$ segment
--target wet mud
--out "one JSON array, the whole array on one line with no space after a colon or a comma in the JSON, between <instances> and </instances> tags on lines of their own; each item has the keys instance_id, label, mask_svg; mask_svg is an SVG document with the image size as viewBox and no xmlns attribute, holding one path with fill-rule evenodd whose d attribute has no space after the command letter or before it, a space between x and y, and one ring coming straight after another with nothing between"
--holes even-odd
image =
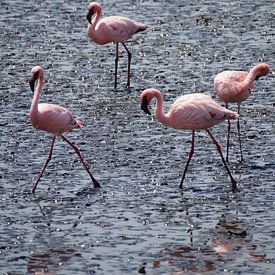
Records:
<instances>
[{"instance_id":1,"label":"wet mud","mask_svg":"<svg viewBox=\"0 0 275 275\"><path fill-rule=\"evenodd\" d=\"M115 59L115 45L97 46L87 39L86 1L12 1L2 0L0 4L1 39L0 86L1 107L0 124L1 133L0 138L1 157L0 168L1 211L0 222L0 274L219 274L223 273L252 274L273 274L275 266L274 236L275 138L274 92L275 18L273 1L198 1L102 1L104 16L119 14L143 22L149 26L147 30L134 36L127 44L132 52L131 89L125 89L127 74L127 55L121 46L117 91L113 89ZM245 164L238 163L237 125L233 123L229 167L238 183L238 192L231 192L230 180L206 132L197 132L195 152L186 177L183 190L179 190L178 185L191 145L191 132L170 129L160 124L153 114L150 118L140 110L140 93L143 89L153 87L163 91L166 109L180 95L197 92L208 94L221 103L214 94L213 79L217 73L227 69L248 70L259 62L269 63L272 73L258 80L250 96L241 106L241 126ZM102 187L95 190L89 177L75 153L62 139L58 138L53 153L53 157L33 197L31 189L49 151L52 137L48 134L33 129L27 117L33 95L28 85L31 68L36 65L42 66L46 72L41 101L59 104L68 108L86 126L65 135L77 144ZM226 141L226 122L212 128L212 133L220 142L224 152ZM231 104L230 108L235 111L237 106Z\"/></svg>"}]
</instances>

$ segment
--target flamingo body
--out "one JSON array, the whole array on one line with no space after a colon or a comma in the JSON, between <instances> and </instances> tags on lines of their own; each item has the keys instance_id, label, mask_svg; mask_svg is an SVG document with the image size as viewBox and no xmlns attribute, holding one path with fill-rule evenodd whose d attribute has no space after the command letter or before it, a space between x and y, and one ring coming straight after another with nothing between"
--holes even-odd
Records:
<instances>
[{"instance_id":1,"label":"flamingo body","mask_svg":"<svg viewBox=\"0 0 275 275\"><path fill-rule=\"evenodd\" d=\"M219 143L215 139L208 129L210 128L226 119L235 119L240 118L238 114L223 107L213 100L210 96L197 93L181 96L172 104L167 114L163 113L163 98L159 90L153 89L146 89L141 94L141 107L144 112L148 114L151 114L148 108L150 101L154 98L156 98L156 117L163 124L175 129L187 129L192 130L192 145L189 156L179 187L182 188L184 178L190 161L194 152L195 134L194 136L195 130L206 130L216 147L228 172L231 179L233 189L236 189L236 182L232 176L227 166L223 157Z\"/></svg>"},{"instance_id":2,"label":"flamingo body","mask_svg":"<svg viewBox=\"0 0 275 275\"><path fill-rule=\"evenodd\" d=\"M258 79L261 76L265 75L269 73L269 66L265 63L260 63L253 67L249 72L239 71L225 71L218 74L214 79L214 85L215 91L219 98L226 103L236 103L240 104L240 102L244 101L249 97L250 91L253 87L254 80Z\"/></svg>"},{"instance_id":3,"label":"flamingo body","mask_svg":"<svg viewBox=\"0 0 275 275\"><path fill-rule=\"evenodd\" d=\"M97 44L102 45L110 43L119 43L124 42L130 38L136 33L144 30L148 27L143 24L125 17L117 16L111 16L102 19L97 22L92 22L92 24L89 24L87 32L90 39Z\"/></svg>"},{"instance_id":4,"label":"flamingo body","mask_svg":"<svg viewBox=\"0 0 275 275\"><path fill-rule=\"evenodd\" d=\"M226 103L227 108L229 103L238 103L238 115L240 112L240 106L241 102L245 100L249 97L251 90L254 86L254 81L258 79L261 76L268 74L270 69L268 64L264 63L260 63L253 67L249 72L241 71L224 71L218 74L214 79L214 85L215 91L219 98ZM244 161L242 151L241 139L240 130L240 120L238 119L237 123L238 133L238 137L240 149L240 162L243 163ZM229 141L231 125L229 120L228 122L227 147L226 159L228 162L229 148Z\"/></svg>"},{"instance_id":5,"label":"flamingo body","mask_svg":"<svg viewBox=\"0 0 275 275\"><path fill-rule=\"evenodd\" d=\"M245 100L249 97L250 91L250 90L253 86L253 82L247 87L242 87L242 84L246 78L248 74L247 72L239 71L225 71L220 73L215 77L214 81L214 85L216 93L220 99L226 103L236 103L241 102Z\"/></svg>"},{"instance_id":6,"label":"flamingo body","mask_svg":"<svg viewBox=\"0 0 275 275\"><path fill-rule=\"evenodd\" d=\"M34 66L31 72L31 77L29 81L30 86L34 94L29 114L31 122L34 128L48 132L53 134L53 138L51 147L50 152L46 161L43 167L33 188L32 192L35 193L36 188L42 175L48 164L51 159L53 149L56 136L59 136L71 146L75 150L84 166L91 178L95 187L100 187L100 185L93 176L90 171L87 165L81 155L79 150L77 146L68 140L62 133L70 131L76 128L83 128L83 124L79 120L75 120L71 112L65 108L61 106L54 104L43 103L39 103L40 93L41 95L44 76L44 72L41 66ZM38 81L36 89L34 90L35 82Z\"/></svg>"},{"instance_id":7,"label":"flamingo body","mask_svg":"<svg viewBox=\"0 0 275 275\"><path fill-rule=\"evenodd\" d=\"M193 130L206 129L210 128L226 119L235 119L239 116L234 112L227 109L223 107L213 100L210 96L199 93L190 94L179 97L171 106L168 113L166 114L163 113L163 98L161 94L158 90L152 89L145 89L141 94L141 100L143 103L143 109L156 96L157 102L156 115L159 121L168 126L175 129L186 129Z\"/></svg>"},{"instance_id":8,"label":"flamingo body","mask_svg":"<svg viewBox=\"0 0 275 275\"><path fill-rule=\"evenodd\" d=\"M65 132L71 131L75 128L83 128L83 124L79 120L75 120L73 116L70 111L63 107L55 104L40 103L42 104L38 104L38 108L36 114L32 109L30 112L30 119L32 124L34 128L45 131L57 136L62 134Z\"/></svg>"},{"instance_id":9,"label":"flamingo body","mask_svg":"<svg viewBox=\"0 0 275 275\"><path fill-rule=\"evenodd\" d=\"M111 43L116 43L116 48L115 71L115 82L114 86L116 90L117 82L117 71L119 55L118 52L118 44L121 43L124 47L128 55L128 68L127 87L130 87L130 71L131 53L127 47L125 43L131 37L136 33L146 30L147 26L144 24L128 18L120 16L114 16L106 17L101 19L102 9L101 5L96 2L91 2L88 6L87 20L89 22L87 30L88 37L94 42L100 45Z\"/></svg>"}]
</instances>

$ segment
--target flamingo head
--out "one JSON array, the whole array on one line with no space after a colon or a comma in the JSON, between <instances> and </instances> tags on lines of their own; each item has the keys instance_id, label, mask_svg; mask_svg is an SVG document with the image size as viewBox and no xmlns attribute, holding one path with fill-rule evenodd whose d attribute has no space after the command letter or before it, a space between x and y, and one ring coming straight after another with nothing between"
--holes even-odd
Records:
<instances>
[{"instance_id":1,"label":"flamingo head","mask_svg":"<svg viewBox=\"0 0 275 275\"><path fill-rule=\"evenodd\" d=\"M95 13L100 12L101 12L101 5L99 3L95 2L91 2L88 6L87 8L88 10L87 16L86 17L89 23L92 24L92 17Z\"/></svg>"},{"instance_id":2,"label":"flamingo head","mask_svg":"<svg viewBox=\"0 0 275 275\"><path fill-rule=\"evenodd\" d=\"M83 128L84 126L81 121L77 120L76 119L75 124L76 128Z\"/></svg>"},{"instance_id":3,"label":"flamingo head","mask_svg":"<svg viewBox=\"0 0 275 275\"><path fill-rule=\"evenodd\" d=\"M143 91L140 96L141 100L141 108L146 114L151 115L151 113L148 107L149 104L153 98L158 96L161 93L158 90L154 89L147 89Z\"/></svg>"},{"instance_id":4,"label":"flamingo head","mask_svg":"<svg viewBox=\"0 0 275 275\"><path fill-rule=\"evenodd\" d=\"M141 108L146 114L151 115L151 113L148 107L149 103L148 99L146 95L144 95L141 99Z\"/></svg>"},{"instance_id":5,"label":"flamingo head","mask_svg":"<svg viewBox=\"0 0 275 275\"><path fill-rule=\"evenodd\" d=\"M256 75L255 80L257 80L262 76L266 75L270 72L270 68L268 64L264 63L261 63L257 65L252 69L255 69L255 73Z\"/></svg>"},{"instance_id":6,"label":"flamingo head","mask_svg":"<svg viewBox=\"0 0 275 275\"><path fill-rule=\"evenodd\" d=\"M31 76L29 80L29 84L32 91L33 93L34 91L35 83L38 79L39 77L43 77L43 70L40 66L36 66L34 67L33 67L31 72Z\"/></svg>"}]
</instances>

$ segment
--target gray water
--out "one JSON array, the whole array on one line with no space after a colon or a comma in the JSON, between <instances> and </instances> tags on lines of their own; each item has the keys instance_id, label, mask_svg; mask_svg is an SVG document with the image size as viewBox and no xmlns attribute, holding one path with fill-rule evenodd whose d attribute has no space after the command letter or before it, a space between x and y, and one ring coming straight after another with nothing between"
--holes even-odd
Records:
<instances>
[{"instance_id":1,"label":"gray water","mask_svg":"<svg viewBox=\"0 0 275 275\"><path fill-rule=\"evenodd\" d=\"M90 42L86 34L86 1L13 1L1 0L0 7L1 40L0 85L1 107L0 125L1 129L0 198L0 270L1 274L245 274L275 274L274 220L275 154L274 106L275 6L273 1L210 1L103 1L103 15L123 15L145 23L150 27L146 31L138 34L127 43L133 54L131 88L125 90L127 61L122 46L117 90L113 90L115 45L98 46ZM162 125L154 117L147 116L141 111L139 95L143 89L153 87L162 90L166 110L179 95L201 92L214 97L213 80L217 73L226 69L248 70L259 62L268 62L273 73L261 78L241 108L241 122L245 163L240 165L235 123L232 136L229 167L238 183L238 192L232 192L229 179L214 146L205 132L197 132L195 154L191 162L182 192L178 187L182 171L187 159L191 144L191 131L175 131ZM41 65L45 71L45 81L41 102L50 102L66 106L86 127L65 135L77 144L102 188L94 190L90 179L73 150L59 138L56 143L53 157L37 189L35 197L30 191L49 151L52 137L48 134L33 129L27 117L33 95L27 81L34 65ZM224 148L226 141L226 122L213 127L212 132ZM237 110L233 104L229 108Z\"/></svg>"}]
</instances>

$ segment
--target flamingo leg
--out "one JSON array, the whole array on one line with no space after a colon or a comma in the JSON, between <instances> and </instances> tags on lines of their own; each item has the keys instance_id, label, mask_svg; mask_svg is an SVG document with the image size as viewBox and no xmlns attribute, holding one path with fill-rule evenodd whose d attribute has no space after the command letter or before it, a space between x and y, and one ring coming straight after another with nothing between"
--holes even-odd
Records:
<instances>
[{"instance_id":1,"label":"flamingo leg","mask_svg":"<svg viewBox=\"0 0 275 275\"><path fill-rule=\"evenodd\" d=\"M186 164L181 180L179 187L180 188L182 189L183 185L183 183L188 167L192 157L194 153L195 136L195 132L193 129L192 131L192 142L191 149L189 153L189 157Z\"/></svg>"},{"instance_id":2,"label":"flamingo leg","mask_svg":"<svg viewBox=\"0 0 275 275\"><path fill-rule=\"evenodd\" d=\"M243 163L245 162L243 158L242 149L241 138L240 123L240 119L239 117L237 121L238 137L240 152L240 161L238 162ZM240 114L240 104L238 104L238 114Z\"/></svg>"},{"instance_id":3,"label":"flamingo leg","mask_svg":"<svg viewBox=\"0 0 275 275\"><path fill-rule=\"evenodd\" d=\"M127 79L127 83L126 87L129 88L130 86L130 66L132 54L131 53L123 41L122 44L127 52L128 56L128 66Z\"/></svg>"},{"instance_id":4,"label":"flamingo leg","mask_svg":"<svg viewBox=\"0 0 275 275\"><path fill-rule=\"evenodd\" d=\"M93 182L95 188L101 187L97 180L95 179L89 169L82 156L81 155L80 151L76 145L68 140L65 136L61 135L62 139L68 143L75 151L79 157L81 161L91 178Z\"/></svg>"},{"instance_id":5,"label":"flamingo leg","mask_svg":"<svg viewBox=\"0 0 275 275\"><path fill-rule=\"evenodd\" d=\"M34 195L35 193L35 191L38 184L48 164L51 159L53 149L55 141L56 136L53 136L53 138L49 154L43 167L33 187L32 192Z\"/></svg>"},{"instance_id":6,"label":"flamingo leg","mask_svg":"<svg viewBox=\"0 0 275 275\"><path fill-rule=\"evenodd\" d=\"M117 87L117 77L118 63L119 58L118 45L120 43L116 43L116 51L115 66L115 80L114 89L118 88Z\"/></svg>"},{"instance_id":7,"label":"flamingo leg","mask_svg":"<svg viewBox=\"0 0 275 275\"><path fill-rule=\"evenodd\" d=\"M230 141L230 137L231 123L229 118L228 120L227 139L227 143L226 158L226 162L228 162L229 158L228 160L229 156L229 151ZM226 107L228 110L228 103L226 103Z\"/></svg>"},{"instance_id":8,"label":"flamingo leg","mask_svg":"<svg viewBox=\"0 0 275 275\"><path fill-rule=\"evenodd\" d=\"M233 191L237 189L237 183L233 177L226 163L221 150L221 147L217 140L216 140L208 129L206 129L207 132L211 138L213 142L216 146L217 150L219 153L221 157L223 163L230 177L232 184L232 189Z\"/></svg>"}]
</instances>

